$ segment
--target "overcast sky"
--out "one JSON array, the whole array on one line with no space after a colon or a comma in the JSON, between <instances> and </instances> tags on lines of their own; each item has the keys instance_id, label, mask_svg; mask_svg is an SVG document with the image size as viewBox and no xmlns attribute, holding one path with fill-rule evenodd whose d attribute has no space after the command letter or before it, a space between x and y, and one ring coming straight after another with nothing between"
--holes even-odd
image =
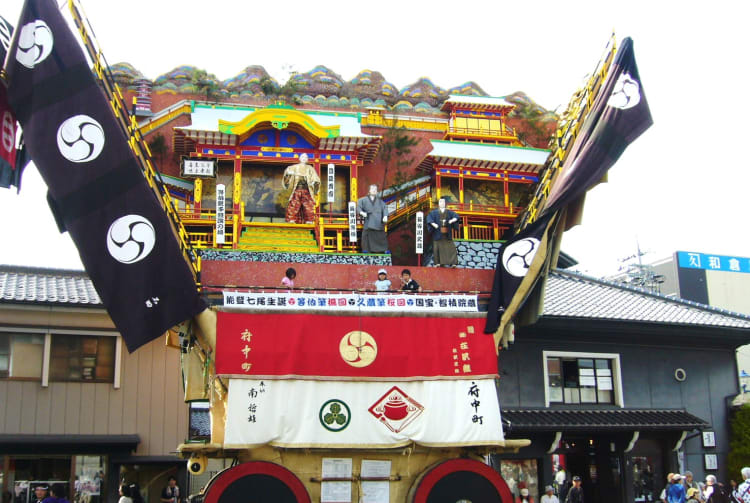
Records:
<instances>
[{"instance_id":1,"label":"overcast sky","mask_svg":"<svg viewBox=\"0 0 750 503\"><path fill-rule=\"evenodd\" d=\"M445 89L473 79L493 97L522 91L549 110L565 105L598 61L613 29L618 39L632 36L643 85L655 124L627 150L609 174L609 182L589 192L582 224L565 234L562 249L580 261L579 269L597 275L617 271L618 259L634 253L637 241L651 261L681 250L750 257L750 238L745 221L749 198L750 172L744 148L747 144L748 88L746 17L738 2L671 2L566 2L552 1L496 2L383 1L379 2L270 2L133 0L118 3L128 10L115 10L111 1L81 0L108 62L128 61L151 80L181 64L195 65L225 80L253 64L263 65L274 77L284 78L286 66L303 73L322 63L348 80L365 68L379 71L400 89L424 75ZM69 238L58 234L44 199L45 189L35 169L24 174L22 194L0 188L0 263L80 268L80 262ZM2 0L0 13L15 25L23 1Z\"/></svg>"}]
</instances>

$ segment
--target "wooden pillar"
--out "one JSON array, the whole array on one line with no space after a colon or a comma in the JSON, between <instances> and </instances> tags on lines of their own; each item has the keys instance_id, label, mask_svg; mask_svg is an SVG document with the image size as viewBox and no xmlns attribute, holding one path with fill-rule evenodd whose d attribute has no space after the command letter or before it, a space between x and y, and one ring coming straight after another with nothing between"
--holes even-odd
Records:
<instances>
[{"instance_id":1,"label":"wooden pillar","mask_svg":"<svg viewBox=\"0 0 750 503\"><path fill-rule=\"evenodd\" d=\"M509 207L510 203L509 198L509 178L507 172L507 171L504 173L503 180L504 202L504 206Z\"/></svg>"},{"instance_id":2,"label":"wooden pillar","mask_svg":"<svg viewBox=\"0 0 750 503\"><path fill-rule=\"evenodd\" d=\"M237 158L234 161L233 186L233 214L232 218L233 226L233 242L232 247L236 249L238 246L239 239L238 237L241 233L237 227L244 217L241 213L241 207L240 203L242 199L242 163L241 159Z\"/></svg>"},{"instance_id":3,"label":"wooden pillar","mask_svg":"<svg viewBox=\"0 0 750 503\"><path fill-rule=\"evenodd\" d=\"M0 488L3 492L9 490L8 486L9 486L10 457L10 456L2 456L2 467L3 479L2 477L3 483Z\"/></svg>"},{"instance_id":4,"label":"wooden pillar","mask_svg":"<svg viewBox=\"0 0 750 503\"><path fill-rule=\"evenodd\" d=\"M352 156L350 171L350 201L358 201L358 185L357 181L358 173L358 163L355 157L356 156Z\"/></svg>"},{"instance_id":5,"label":"wooden pillar","mask_svg":"<svg viewBox=\"0 0 750 503\"><path fill-rule=\"evenodd\" d=\"M436 185L436 199L438 202L441 197L441 178L440 173L438 169L436 169L435 183Z\"/></svg>"},{"instance_id":6,"label":"wooden pillar","mask_svg":"<svg viewBox=\"0 0 750 503\"><path fill-rule=\"evenodd\" d=\"M459 168L459 201L462 205L464 202L464 168Z\"/></svg>"},{"instance_id":7,"label":"wooden pillar","mask_svg":"<svg viewBox=\"0 0 750 503\"><path fill-rule=\"evenodd\" d=\"M202 192L202 179L197 177L194 181L194 212L199 214L201 210Z\"/></svg>"},{"instance_id":8,"label":"wooden pillar","mask_svg":"<svg viewBox=\"0 0 750 503\"><path fill-rule=\"evenodd\" d=\"M239 214L240 210L241 192L242 182L241 184L242 166L242 161L238 158L234 160L233 185L233 210L234 214Z\"/></svg>"},{"instance_id":9,"label":"wooden pillar","mask_svg":"<svg viewBox=\"0 0 750 503\"><path fill-rule=\"evenodd\" d=\"M323 183L324 177L321 176L321 159L319 154L313 153L313 166L318 176L321 181L321 185L318 191L318 193L314 202L316 213L319 208L321 200L321 194L327 185ZM327 181L327 178L324 179Z\"/></svg>"}]
</instances>

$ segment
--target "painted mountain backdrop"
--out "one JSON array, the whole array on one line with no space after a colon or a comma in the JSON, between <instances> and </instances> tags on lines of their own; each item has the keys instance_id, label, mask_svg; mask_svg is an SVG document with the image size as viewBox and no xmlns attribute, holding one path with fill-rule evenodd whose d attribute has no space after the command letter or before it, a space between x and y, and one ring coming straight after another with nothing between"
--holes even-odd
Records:
<instances>
[{"instance_id":1,"label":"painted mountain backdrop","mask_svg":"<svg viewBox=\"0 0 750 503\"><path fill-rule=\"evenodd\" d=\"M399 90L379 72L367 69L361 71L348 82L328 67L320 65L307 72L292 74L286 83L280 84L260 65L248 66L236 76L222 81L202 69L186 65L178 67L150 81L129 63L118 63L110 67L114 79L123 89L134 90L145 83L150 85L154 93L166 93L203 95L210 101L250 102L256 99L272 99L280 97L297 104L308 104L333 108L361 108L380 106L397 111L408 111L434 115L441 114L439 107L450 95L487 96L486 92L476 83L472 81L446 89L433 83L428 77L422 77ZM516 92L503 97L516 105L515 115L526 118L531 117L541 121L553 121L557 119L554 113L543 108L522 92Z\"/></svg>"}]
</instances>

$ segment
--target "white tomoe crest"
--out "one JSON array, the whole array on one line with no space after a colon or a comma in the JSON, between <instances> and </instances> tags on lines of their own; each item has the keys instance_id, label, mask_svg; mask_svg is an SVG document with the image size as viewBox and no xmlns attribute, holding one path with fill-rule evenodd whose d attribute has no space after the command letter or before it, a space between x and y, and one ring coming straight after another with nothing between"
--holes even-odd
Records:
<instances>
[{"instance_id":1,"label":"white tomoe crest","mask_svg":"<svg viewBox=\"0 0 750 503\"><path fill-rule=\"evenodd\" d=\"M52 32L47 24L41 20L36 20L23 26L19 34L17 51L16 52L16 60L25 67L32 69L38 64L48 57L52 50L54 43L54 38Z\"/></svg>"},{"instance_id":2,"label":"white tomoe crest","mask_svg":"<svg viewBox=\"0 0 750 503\"><path fill-rule=\"evenodd\" d=\"M86 115L76 115L65 120L59 127L57 133L57 140L58 148L62 156L72 162L79 163L93 161L101 152L105 143L105 136L102 126L94 119Z\"/></svg>"},{"instance_id":3,"label":"white tomoe crest","mask_svg":"<svg viewBox=\"0 0 750 503\"><path fill-rule=\"evenodd\" d=\"M538 239L529 237L515 242L502 249L502 264L506 271L513 276L518 277L522 277L526 275L535 255L539 248L540 242Z\"/></svg>"},{"instance_id":4,"label":"white tomoe crest","mask_svg":"<svg viewBox=\"0 0 750 503\"><path fill-rule=\"evenodd\" d=\"M633 79L629 73L623 72L618 78L616 82L607 104L610 106L624 110L636 106L640 101L640 86L637 80Z\"/></svg>"},{"instance_id":5,"label":"white tomoe crest","mask_svg":"<svg viewBox=\"0 0 750 503\"><path fill-rule=\"evenodd\" d=\"M119 218L112 223L107 233L107 248L111 256L120 263L131 264L146 258L152 250L156 239L154 227L148 219L139 215L131 214Z\"/></svg>"}]
</instances>

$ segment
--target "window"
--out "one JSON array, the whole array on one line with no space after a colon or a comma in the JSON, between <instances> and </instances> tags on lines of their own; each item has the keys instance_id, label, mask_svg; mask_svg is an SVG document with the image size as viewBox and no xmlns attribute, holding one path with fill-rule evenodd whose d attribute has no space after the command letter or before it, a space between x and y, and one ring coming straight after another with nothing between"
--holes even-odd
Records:
<instances>
[{"instance_id":1,"label":"window","mask_svg":"<svg viewBox=\"0 0 750 503\"><path fill-rule=\"evenodd\" d=\"M41 379L44 347L44 334L17 334L0 332L0 378L14 378Z\"/></svg>"},{"instance_id":2,"label":"window","mask_svg":"<svg viewBox=\"0 0 750 503\"><path fill-rule=\"evenodd\" d=\"M49 375L50 381L74 381L113 382L115 363L115 346L116 338L107 336L88 336L52 334Z\"/></svg>"},{"instance_id":3,"label":"window","mask_svg":"<svg viewBox=\"0 0 750 503\"><path fill-rule=\"evenodd\" d=\"M619 355L605 354L583 354L563 352L554 353L550 352L544 352L546 388L546 398L547 406L551 403L580 404L616 404L622 406L622 400L619 382Z\"/></svg>"}]
</instances>

